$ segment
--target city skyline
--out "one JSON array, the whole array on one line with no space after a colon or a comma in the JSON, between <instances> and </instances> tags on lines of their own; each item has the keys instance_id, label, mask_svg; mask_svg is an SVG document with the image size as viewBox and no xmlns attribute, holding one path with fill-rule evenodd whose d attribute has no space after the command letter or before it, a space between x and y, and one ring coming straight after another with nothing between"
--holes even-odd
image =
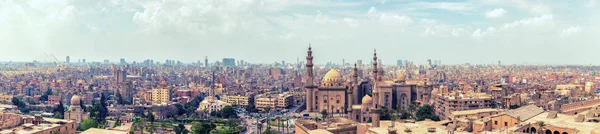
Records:
<instances>
[{"instance_id":1,"label":"city skyline","mask_svg":"<svg viewBox=\"0 0 600 134\"><path fill-rule=\"evenodd\" d=\"M270 63L284 61L295 64L296 59L303 61L308 44L312 43L316 64L351 62L358 60L369 61L373 49L377 49L384 65L394 65L398 59L412 61L418 64L425 64L427 59L441 60L443 64L496 64L499 60L504 64L561 64L596 65L595 52L600 46L593 44L599 40L593 37L599 34L600 14L595 0L588 0L572 2L556 1L487 0L481 1L397 1L393 0L371 1L234 1L230 2L216 1L124 1L117 0L96 2L63 0L49 1L15 1L8 0L0 3L0 29L9 29L0 31L0 61L32 61L41 55L50 54L63 63L66 56L71 56L71 63L81 59L100 62L107 58L111 62L117 62L123 57L129 62L150 59L163 63L165 59L182 61L187 63L201 61L207 56L210 62L219 61L224 58L233 58L253 63Z\"/></svg>"}]
</instances>

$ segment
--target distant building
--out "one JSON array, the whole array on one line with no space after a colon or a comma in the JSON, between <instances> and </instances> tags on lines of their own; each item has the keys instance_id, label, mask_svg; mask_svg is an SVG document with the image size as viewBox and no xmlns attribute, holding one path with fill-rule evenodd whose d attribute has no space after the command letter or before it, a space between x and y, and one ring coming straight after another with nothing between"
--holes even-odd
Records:
<instances>
[{"instance_id":1,"label":"distant building","mask_svg":"<svg viewBox=\"0 0 600 134\"><path fill-rule=\"evenodd\" d=\"M82 59L82 63L86 63L86 59Z\"/></svg>"},{"instance_id":2,"label":"distant building","mask_svg":"<svg viewBox=\"0 0 600 134\"><path fill-rule=\"evenodd\" d=\"M223 101L235 106L247 106L248 104L248 96L234 95L236 96L221 96L221 100L223 100Z\"/></svg>"},{"instance_id":3,"label":"distant building","mask_svg":"<svg viewBox=\"0 0 600 134\"><path fill-rule=\"evenodd\" d=\"M223 61L223 66L232 67L236 66L235 65L235 59L233 58L223 58L222 63Z\"/></svg>"},{"instance_id":4,"label":"distant building","mask_svg":"<svg viewBox=\"0 0 600 134\"><path fill-rule=\"evenodd\" d=\"M170 101L170 93L169 89L162 88L160 89L152 89L152 103L153 105L157 105L168 104Z\"/></svg>"},{"instance_id":5,"label":"distant building","mask_svg":"<svg viewBox=\"0 0 600 134\"><path fill-rule=\"evenodd\" d=\"M400 59L398 59L397 62L397 66L403 66L403 61Z\"/></svg>"},{"instance_id":6,"label":"distant building","mask_svg":"<svg viewBox=\"0 0 600 134\"><path fill-rule=\"evenodd\" d=\"M209 58L205 57L204 66L207 67L208 67L208 59Z\"/></svg>"},{"instance_id":7,"label":"distant building","mask_svg":"<svg viewBox=\"0 0 600 134\"><path fill-rule=\"evenodd\" d=\"M104 62L104 64L109 64L109 60L107 59L105 59Z\"/></svg>"},{"instance_id":8,"label":"distant building","mask_svg":"<svg viewBox=\"0 0 600 134\"><path fill-rule=\"evenodd\" d=\"M121 58L120 60L120 64L127 64L124 58Z\"/></svg>"},{"instance_id":9,"label":"distant building","mask_svg":"<svg viewBox=\"0 0 600 134\"><path fill-rule=\"evenodd\" d=\"M431 92L432 96L435 100L434 104L435 114L439 116L441 120L442 119L446 119L451 118L452 112L456 111L471 110L477 109L492 108L492 96L488 95L484 93L470 92L466 92L456 91L448 92L442 88L438 89L435 89Z\"/></svg>"},{"instance_id":10,"label":"distant building","mask_svg":"<svg viewBox=\"0 0 600 134\"><path fill-rule=\"evenodd\" d=\"M70 57L68 56L66 56L66 62L67 64L70 63Z\"/></svg>"}]
</instances>

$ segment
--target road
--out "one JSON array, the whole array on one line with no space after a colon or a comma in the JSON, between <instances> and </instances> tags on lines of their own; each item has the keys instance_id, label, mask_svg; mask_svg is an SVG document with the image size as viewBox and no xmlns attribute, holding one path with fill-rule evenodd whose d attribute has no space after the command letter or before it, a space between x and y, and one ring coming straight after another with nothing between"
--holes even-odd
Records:
<instances>
[{"instance_id":1,"label":"road","mask_svg":"<svg viewBox=\"0 0 600 134\"><path fill-rule=\"evenodd\" d=\"M246 124L241 124L247 127L247 132L246 130L245 134L258 134L257 127L258 123L257 125L253 125L254 122L258 120L255 118L250 114L245 114L241 113L237 115L244 119L244 123ZM294 105L293 107L289 109L286 113L281 113L273 112L270 116L271 119L278 117L287 118L289 115L289 117L292 121L292 122L296 120L292 118L294 117L292 116L298 116L298 114L293 112L297 109L301 107L301 105ZM262 123L263 128L262 126L261 132L265 130L267 125L266 123ZM265 118L266 116L265 114L261 114L261 118ZM276 131L278 129L275 127L271 127L273 128L271 129ZM293 132L293 127L289 130ZM250 116L250 118L246 118L249 116Z\"/></svg>"}]
</instances>

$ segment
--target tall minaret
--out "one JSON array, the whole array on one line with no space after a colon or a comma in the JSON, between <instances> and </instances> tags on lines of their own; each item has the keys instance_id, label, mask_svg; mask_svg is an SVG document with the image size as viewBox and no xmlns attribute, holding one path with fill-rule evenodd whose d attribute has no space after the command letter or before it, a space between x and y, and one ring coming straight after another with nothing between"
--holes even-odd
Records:
<instances>
[{"instance_id":1,"label":"tall minaret","mask_svg":"<svg viewBox=\"0 0 600 134\"><path fill-rule=\"evenodd\" d=\"M359 82L358 81L358 73L357 64L354 64L353 74L352 78L353 76L353 82L354 86L352 88L354 89L349 93L352 95L348 95L353 99L351 100L348 101L352 104L350 106L354 104L359 104L358 101L359 100L358 91Z\"/></svg>"},{"instance_id":2,"label":"tall minaret","mask_svg":"<svg viewBox=\"0 0 600 134\"><path fill-rule=\"evenodd\" d=\"M379 80L378 77L378 70L377 65L378 65L377 61L377 57L376 50L374 50L373 63L372 73L372 77L373 81L377 81Z\"/></svg>"},{"instance_id":3,"label":"tall minaret","mask_svg":"<svg viewBox=\"0 0 600 134\"><path fill-rule=\"evenodd\" d=\"M371 111L372 126L375 127L379 127L380 123L379 122L379 112L380 108L379 103L379 95L377 82L379 81L378 75L377 60L377 56L376 51L374 51L373 64L373 71L372 76L373 74L373 79L372 96L373 102L370 113Z\"/></svg>"},{"instance_id":4,"label":"tall minaret","mask_svg":"<svg viewBox=\"0 0 600 134\"><path fill-rule=\"evenodd\" d=\"M314 104L313 99L314 97L313 92L314 94L313 73L313 64L312 59L313 61L312 50L310 43L309 46L307 53L308 54L306 58L307 62L306 60L307 75L306 84L305 90L306 88L306 108L308 112L313 112Z\"/></svg>"}]
</instances>

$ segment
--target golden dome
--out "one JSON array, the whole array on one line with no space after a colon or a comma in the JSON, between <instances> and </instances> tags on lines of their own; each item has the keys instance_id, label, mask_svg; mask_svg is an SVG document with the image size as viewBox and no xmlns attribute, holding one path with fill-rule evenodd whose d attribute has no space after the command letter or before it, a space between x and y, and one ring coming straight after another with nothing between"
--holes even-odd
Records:
<instances>
[{"instance_id":1,"label":"golden dome","mask_svg":"<svg viewBox=\"0 0 600 134\"><path fill-rule=\"evenodd\" d=\"M81 102L80 96L76 95L74 95L73 97L72 95L71 101L71 105L79 106L80 104L80 100Z\"/></svg>"},{"instance_id":2,"label":"golden dome","mask_svg":"<svg viewBox=\"0 0 600 134\"><path fill-rule=\"evenodd\" d=\"M371 97L367 94L363 97L362 102L362 104L372 104L373 101Z\"/></svg>"},{"instance_id":3,"label":"golden dome","mask_svg":"<svg viewBox=\"0 0 600 134\"><path fill-rule=\"evenodd\" d=\"M340 73L337 71L333 69L332 69L326 73L322 80L322 83L327 83L336 82L340 81L341 77Z\"/></svg>"}]
</instances>

